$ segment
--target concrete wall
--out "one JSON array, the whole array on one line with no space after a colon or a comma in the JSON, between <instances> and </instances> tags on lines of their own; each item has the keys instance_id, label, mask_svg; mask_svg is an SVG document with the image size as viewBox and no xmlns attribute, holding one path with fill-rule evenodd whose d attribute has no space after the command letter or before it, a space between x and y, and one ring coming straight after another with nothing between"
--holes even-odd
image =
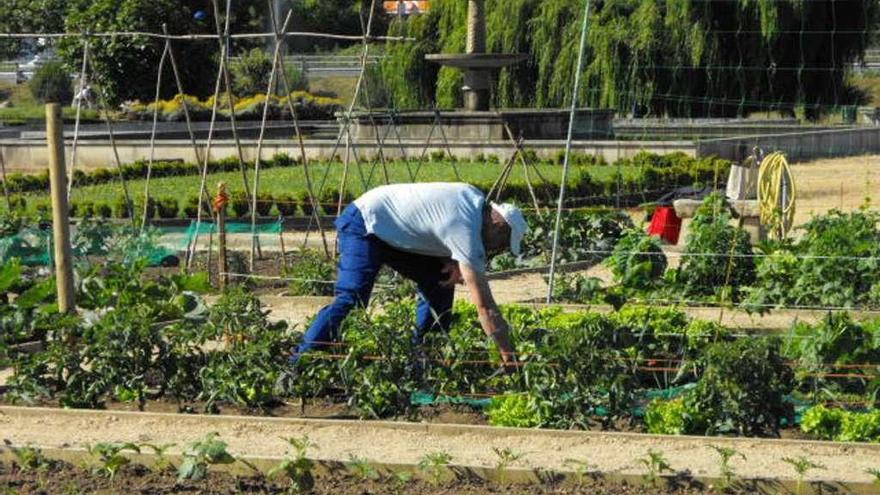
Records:
<instances>
[{"instance_id":1,"label":"concrete wall","mask_svg":"<svg viewBox=\"0 0 880 495\"><path fill-rule=\"evenodd\" d=\"M765 152L782 151L791 162L812 160L817 158L849 156L880 153L880 127L857 127L832 130L765 135L757 135L711 140L696 141L697 156L703 156L712 154L734 160L739 160L748 155L755 146L761 147Z\"/></svg>"},{"instance_id":2,"label":"concrete wall","mask_svg":"<svg viewBox=\"0 0 880 495\"><path fill-rule=\"evenodd\" d=\"M679 151L694 156L697 149L692 142L676 141L641 142L606 141L575 141L572 149L577 152L603 156L610 163L622 157L630 157L641 151L667 153ZM48 165L47 147L44 141L0 141L0 153L6 164L7 173L19 172L34 173L44 171ZM80 141L78 145L76 167L80 170L112 167L114 163L112 149L106 141ZM503 160L512 155L513 149L508 140L485 142L450 142L450 150L453 155L462 158L470 158L479 154L496 155ZM188 140L164 140L156 143L155 156L156 160L174 160L195 161L195 154ZM141 159L148 159L150 151L150 141L122 141L116 143L121 163L128 163ZM262 152L265 159L281 151L297 158L300 153L297 143L291 140L266 140ZM333 151L335 140L310 140L305 143L306 154L310 159L329 158ZM536 152L539 156L553 158L565 145L564 141L525 141L525 148ZM229 139L212 143L211 158L218 159L237 155L235 143ZM402 146L409 158L416 160L425 149L425 141L405 141ZM356 151L362 161L378 155L378 148L373 142L356 145ZM241 146L246 161L253 162L256 154L256 142L244 141ZM401 149L396 140L389 140L383 150L386 157L401 157ZM435 143L427 149L427 154L446 150L442 143ZM71 148L68 140L66 151L69 166ZM337 152L337 156L344 156L344 147ZM204 142L198 142L202 154L204 149Z\"/></svg>"}]
</instances>

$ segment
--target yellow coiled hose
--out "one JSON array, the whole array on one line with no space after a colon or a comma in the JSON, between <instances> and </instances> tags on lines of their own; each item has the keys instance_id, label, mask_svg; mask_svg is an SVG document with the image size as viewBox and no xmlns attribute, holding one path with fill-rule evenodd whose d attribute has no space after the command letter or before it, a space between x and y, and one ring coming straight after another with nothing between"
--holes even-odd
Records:
<instances>
[{"instance_id":1,"label":"yellow coiled hose","mask_svg":"<svg viewBox=\"0 0 880 495\"><path fill-rule=\"evenodd\" d=\"M784 239L792 227L795 211L796 187L789 165L784 155L780 152L773 152L765 157L761 162L758 175L758 202L760 210L760 221L767 229L770 236L776 239Z\"/></svg>"}]
</instances>

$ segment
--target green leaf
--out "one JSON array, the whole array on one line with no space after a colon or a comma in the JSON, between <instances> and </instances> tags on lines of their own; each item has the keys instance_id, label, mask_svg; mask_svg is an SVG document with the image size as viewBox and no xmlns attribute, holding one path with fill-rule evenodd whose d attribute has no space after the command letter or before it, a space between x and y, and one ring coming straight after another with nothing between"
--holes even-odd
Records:
<instances>
[{"instance_id":1,"label":"green leaf","mask_svg":"<svg viewBox=\"0 0 880 495\"><path fill-rule=\"evenodd\" d=\"M21 279L21 274L22 270L20 262L17 258L13 258L2 266L0 269L0 292L8 291L13 285Z\"/></svg>"}]
</instances>

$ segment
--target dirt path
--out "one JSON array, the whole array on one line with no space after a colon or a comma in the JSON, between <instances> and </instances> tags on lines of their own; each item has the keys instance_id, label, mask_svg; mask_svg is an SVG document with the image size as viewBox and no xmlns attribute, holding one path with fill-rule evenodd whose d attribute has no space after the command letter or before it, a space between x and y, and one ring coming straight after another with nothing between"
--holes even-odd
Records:
<instances>
[{"instance_id":1,"label":"dirt path","mask_svg":"<svg viewBox=\"0 0 880 495\"><path fill-rule=\"evenodd\" d=\"M185 444L216 430L234 454L261 457L283 456L287 447L281 437L306 435L317 445L310 454L317 459L331 461L348 461L352 455L383 464L416 464L425 454L442 450L448 452L457 466L494 467L498 460L493 447L512 449L526 454L510 466L516 468L570 471L569 458L588 462L601 472L643 475L644 469L639 461L650 450L661 452L675 471L688 469L693 476L714 477L718 475L718 457L708 445L730 446L746 456L746 460L735 457L731 464L740 477L794 479L794 470L781 458L803 456L828 468L807 473L808 480L867 483L872 480L866 469L880 467L880 445L849 444L779 440L690 437L671 437L635 434L514 429L490 427L386 422L332 421L226 416L196 416L192 415L0 407L0 431L3 437L19 445L30 443L49 448L76 447L95 442L124 442L177 443L174 452L179 452Z\"/></svg>"},{"instance_id":2,"label":"dirt path","mask_svg":"<svg viewBox=\"0 0 880 495\"><path fill-rule=\"evenodd\" d=\"M797 188L795 225L800 225L809 220L812 215L824 213L831 209L840 209L846 211L854 210L865 204L865 198L871 198L874 209L880 200L880 155L866 155L866 156L819 160L792 165L792 172L795 178Z\"/></svg>"}]
</instances>

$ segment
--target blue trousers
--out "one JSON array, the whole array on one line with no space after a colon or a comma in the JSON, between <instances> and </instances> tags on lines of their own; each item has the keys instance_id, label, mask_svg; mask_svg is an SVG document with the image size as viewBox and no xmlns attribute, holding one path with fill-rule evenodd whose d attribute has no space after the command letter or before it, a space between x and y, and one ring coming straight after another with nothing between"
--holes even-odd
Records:
<instances>
[{"instance_id":1,"label":"blue trousers","mask_svg":"<svg viewBox=\"0 0 880 495\"><path fill-rule=\"evenodd\" d=\"M439 285L446 277L441 271L447 259L404 252L392 247L374 235L367 233L362 215L355 205L351 203L335 222L339 249L338 271L334 301L320 311L308 329L291 360L296 361L299 355L312 349L324 347L326 342L337 341L340 324L354 307L367 307L375 281L382 265L387 265L402 275L414 281L417 285L420 297L417 309L417 327L414 342L420 344L425 333L434 329L447 330L451 321L454 288Z\"/></svg>"}]
</instances>

